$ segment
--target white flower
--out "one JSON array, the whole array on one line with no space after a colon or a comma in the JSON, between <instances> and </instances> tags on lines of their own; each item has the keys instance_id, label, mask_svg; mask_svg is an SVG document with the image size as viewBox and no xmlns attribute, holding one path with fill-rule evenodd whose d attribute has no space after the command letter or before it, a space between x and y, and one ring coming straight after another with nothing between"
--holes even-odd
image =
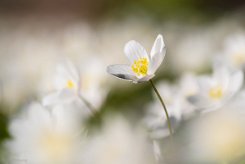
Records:
<instances>
[{"instance_id":1,"label":"white flower","mask_svg":"<svg viewBox=\"0 0 245 164\"><path fill-rule=\"evenodd\" d=\"M82 65L77 69L69 60L64 63L58 65L55 78L54 79L53 90L51 93L44 97L43 102L44 106L75 102L81 105L84 104L84 100L90 104L94 108L98 109L103 102L106 96L108 88L102 85L105 83L105 76L103 71L104 69L103 62L97 58L90 57L83 60L85 61L79 64Z\"/></svg>"},{"instance_id":2,"label":"white flower","mask_svg":"<svg viewBox=\"0 0 245 164\"><path fill-rule=\"evenodd\" d=\"M236 68L240 68L244 69L245 67L245 35L243 34L236 34L226 39L224 46L224 52L225 58L223 57L225 60L224 62L230 66Z\"/></svg>"},{"instance_id":3,"label":"white flower","mask_svg":"<svg viewBox=\"0 0 245 164\"><path fill-rule=\"evenodd\" d=\"M153 164L155 160L154 159L153 151L150 144L149 144L144 136L144 133L136 128L131 127L125 119L117 117L115 119L107 121L100 133L96 133L92 138L91 136L88 146L84 155L85 159L83 163L92 164L149 164Z\"/></svg>"},{"instance_id":4,"label":"white flower","mask_svg":"<svg viewBox=\"0 0 245 164\"><path fill-rule=\"evenodd\" d=\"M66 61L66 63L65 64L61 64L57 66L57 70L56 75L54 78L54 83L53 85L54 91L48 95L43 98L43 105L48 106L46 105L62 104L60 103L70 102L77 98L79 96L80 88L80 77L78 71L70 61Z\"/></svg>"},{"instance_id":5,"label":"white flower","mask_svg":"<svg viewBox=\"0 0 245 164\"><path fill-rule=\"evenodd\" d=\"M111 65L107 67L107 72L119 78L132 81L135 83L147 81L154 77L156 71L161 64L164 58L166 51L165 44L164 44L162 35L158 35L152 47L150 55L148 55L146 51L142 45L137 42L133 40L129 41L125 46L124 51L126 55L130 62L130 65Z\"/></svg>"},{"instance_id":6,"label":"white flower","mask_svg":"<svg viewBox=\"0 0 245 164\"><path fill-rule=\"evenodd\" d=\"M231 70L223 66L218 66L214 67L213 75L211 76L202 76L197 79L198 80L199 90L195 95L189 97L189 101L195 105L198 109L209 111L210 110L214 110L218 108L228 101L229 99L233 97L233 95L239 91L243 83L243 75L242 71L238 70Z\"/></svg>"},{"instance_id":7,"label":"white flower","mask_svg":"<svg viewBox=\"0 0 245 164\"><path fill-rule=\"evenodd\" d=\"M163 138L169 136L169 132L167 124L167 119L164 111L162 107L157 98L156 97L155 101L148 106L145 117L144 122L149 129L151 138L156 139ZM181 120L182 114L182 105L180 99L178 95L178 89L176 86L168 84L169 83L159 83L157 86L158 89L159 87L159 91L162 96L168 110L168 112L173 128L175 128Z\"/></svg>"},{"instance_id":8,"label":"white flower","mask_svg":"<svg viewBox=\"0 0 245 164\"><path fill-rule=\"evenodd\" d=\"M64 109L60 106L53 109L49 110L43 107L39 104L32 104L24 114L19 117L13 120L10 124L10 132L12 139L6 144L10 152L10 160L14 163L18 163L21 161L26 161L26 163L37 164L45 163L46 164L52 164L56 163L63 164L78 163L79 160L82 153L83 137L81 130L80 123L79 119L77 119L76 114L71 112L73 110L68 110Z\"/></svg>"},{"instance_id":9,"label":"white flower","mask_svg":"<svg viewBox=\"0 0 245 164\"><path fill-rule=\"evenodd\" d=\"M106 80L107 75L105 71L104 72L105 66L104 61L97 57L86 57L88 58L84 58L82 62L78 64L80 65L79 69L81 73L80 84L80 94L89 102L94 106L92 107L98 108L101 106L105 99L108 92L108 88L107 79Z\"/></svg>"},{"instance_id":10,"label":"white flower","mask_svg":"<svg viewBox=\"0 0 245 164\"><path fill-rule=\"evenodd\" d=\"M184 73L180 79L179 78L178 85L178 95L176 95L179 99L181 106L181 112L182 116L186 119L190 118L189 117L194 115L196 111L195 112L196 107L191 103L188 101L188 97L192 96L198 93L199 89L197 80L197 76L191 73Z\"/></svg>"},{"instance_id":11,"label":"white flower","mask_svg":"<svg viewBox=\"0 0 245 164\"><path fill-rule=\"evenodd\" d=\"M163 96L163 99L168 110L169 116L174 129L178 126L183 119L187 119L188 118L194 114L195 110L194 106L187 101L187 97L196 93L198 88L197 87L195 76L191 74L184 74L181 78L177 84L171 84L164 82L160 82L157 86L159 89L160 94ZM154 139L160 139L169 136L169 131L167 125L167 121L165 113L158 101L159 100L155 99L156 100L147 107L146 115L144 119L144 122L149 129L150 131L150 137Z\"/></svg>"}]
</instances>

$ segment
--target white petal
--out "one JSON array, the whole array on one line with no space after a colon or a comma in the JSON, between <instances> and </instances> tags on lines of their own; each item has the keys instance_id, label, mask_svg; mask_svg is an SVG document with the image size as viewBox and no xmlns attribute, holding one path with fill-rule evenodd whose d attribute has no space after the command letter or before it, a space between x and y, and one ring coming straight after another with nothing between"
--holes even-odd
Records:
<instances>
[{"instance_id":1,"label":"white petal","mask_svg":"<svg viewBox=\"0 0 245 164\"><path fill-rule=\"evenodd\" d=\"M151 50L151 58L156 54L157 54L161 53L163 49L165 46L162 35L159 34L156 39Z\"/></svg>"},{"instance_id":2,"label":"white petal","mask_svg":"<svg viewBox=\"0 0 245 164\"><path fill-rule=\"evenodd\" d=\"M166 49L163 39L162 35L158 35L158 36L155 41L152 48L151 53L151 59L149 72L150 74L154 74L155 72L161 64L164 58L166 53Z\"/></svg>"},{"instance_id":3,"label":"white petal","mask_svg":"<svg viewBox=\"0 0 245 164\"><path fill-rule=\"evenodd\" d=\"M79 75L78 70L75 66L71 61L65 61L63 64L58 66L57 71L57 72L70 79L71 80L78 81L79 79Z\"/></svg>"},{"instance_id":4,"label":"white petal","mask_svg":"<svg viewBox=\"0 0 245 164\"><path fill-rule=\"evenodd\" d=\"M126 44L124 48L124 52L127 57L130 61L131 64L135 62L134 61L140 58L143 58L144 57L148 59L149 60L148 54L147 53L143 46L139 43L133 40L132 40L127 43Z\"/></svg>"},{"instance_id":5,"label":"white petal","mask_svg":"<svg viewBox=\"0 0 245 164\"><path fill-rule=\"evenodd\" d=\"M57 66L57 73L55 77L54 78L54 85L57 90L61 90L65 88L66 86L67 81L70 80L76 84L76 86L79 82L79 73L75 66L69 61L65 61Z\"/></svg>"},{"instance_id":6,"label":"white petal","mask_svg":"<svg viewBox=\"0 0 245 164\"><path fill-rule=\"evenodd\" d=\"M50 106L54 105L61 104L65 103L70 102L76 97L75 93L71 90L67 89L63 89L62 91L56 92L53 93L48 95L43 98L42 103L45 106Z\"/></svg>"},{"instance_id":7,"label":"white petal","mask_svg":"<svg viewBox=\"0 0 245 164\"><path fill-rule=\"evenodd\" d=\"M206 94L209 90L212 85L213 81L212 80L209 76L203 75L204 76L200 76L197 80L197 83L199 87L199 94L202 95L206 95Z\"/></svg>"},{"instance_id":8,"label":"white petal","mask_svg":"<svg viewBox=\"0 0 245 164\"><path fill-rule=\"evenodd\" d=\"M233 94L237 92L242 87L243 81L244 76L242 71L238 70L240 71L237 71L234 73L233 74L231 77L230 81L231 81L229 85L229 89L228 87L229 93L230 91L232 95Z\"/></svg>"},{"instance_id":9,"label":"white petal","mask_svg":"<svg viewBox=\"0 0 245 164\"><path fill-rule=\"evenodd\" d=\"M138 79L134 74L131 69L130 66L126 65L111 65L107 67L107 71L108 73L113 75L121 79L135 81L139 80Z\"/></svg>"},{"instance_id":10,"label":"white petal","mask_svg":"<svg viewBox=\"0 0 245 164\"><path fill-rule=\"evenodd\" d=\"M43 106L47 106L51 105L56 104L59 98L58 99L59 95L58 92L54 92L56 93L50 94L48 95L43 98L42 103Z\"/></svg>"},{"instance_id":11,"label":"white petal","mask_svg":"<svg viewBox=\"0 0 245 164\"><path fill-rule=\"evenodd\" d=\"M195 106L196 106L197 109L195 110L202 110L204 107L206 110L207 106L211 105L210 104L210 101L206 100L208 99L198 94L197 95L193 95L188 97L187 98L188 101Z\"/></svg>"},{"instance_id":12,"label":"white petal","mask_svg":"<svg viewBox=\"0 0 245 164\"><path fill-rule=\"evenodd\" d=\"M214 81L219 85L221 85L223 89L226 89L228 86L230 78L229 75L230 77L230 71L224 66L220 66L218 67L214 67L214 74L213 72Z\"/></svg>"},{"instance_id":13,"label":"white petal","mask_svg":"<svg viewBox=\"0 0 245 164\"><path fill-rule=\"evenodd\" d=\"M139 83L148 81L154 77L156 75L153 74L151 75L147 75L142 78L136 81L140 82Z\"/></svg>"}]
</instances>

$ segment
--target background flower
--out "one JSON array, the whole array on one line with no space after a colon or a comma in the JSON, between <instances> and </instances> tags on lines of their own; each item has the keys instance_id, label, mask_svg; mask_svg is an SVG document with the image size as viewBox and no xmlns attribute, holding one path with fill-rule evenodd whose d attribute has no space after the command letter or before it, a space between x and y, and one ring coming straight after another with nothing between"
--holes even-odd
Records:
<instances>
[{"instance_id":1,"label":"background flower","mask_svg":"<svg viewBox=\"0 0 245 164\"><path fill-rule=\"evenodd\" d=\"M112 164L116 163L121 164L125 163L132 164L140 164L155 163L154 155L153 154L153 150L147 140L143 131L136 127L131 126L125 119L117 116L112 120L107 120L104 126L100 132L91 137L89 143L87 148L86 146L86 153L84 154L85 158L85 163L98 164Z\"/></svg>"},{"instance_id":2,"label":"background flower","mask_svg":"<svg viewBox=\"0 0 245 164\"><path fill-rule=\"evenodd\" d=\"M70 110L64 109L60 106L56 107L51 110L46 109L39 104L34 103L30 105L26 111L20 116L12 120L10 124L10 132L12 139L7 143L7 147L11 154L10 159L11 163L19 163L19 161L25 161L29 163L45 163L49 164L54 163L75 163L79 162L80 157L82 153L82 146L85 141L84 138L85 136L83 131L79 124L79 120L77 116Z\"/></svg>"}]
</instances>

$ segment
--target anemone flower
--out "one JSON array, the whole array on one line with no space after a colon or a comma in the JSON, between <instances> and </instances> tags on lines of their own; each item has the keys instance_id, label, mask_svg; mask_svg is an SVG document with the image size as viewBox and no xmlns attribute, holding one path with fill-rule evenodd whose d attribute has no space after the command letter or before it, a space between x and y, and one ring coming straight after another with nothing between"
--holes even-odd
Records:
<instances>
[{"instance_id":1,"label":"anemone flower","mask_svg":"<svg viewBox=\"0 0 245 164\"><path fill-rule=\"evenodd\" d=\"M107 67L107 71L108 73L113 75L120 79L132 81L133 83L137 83L149 81L154 90L158 97L164 109L166 116L170 133L172 136L172 130L170 121L168 113L165 105L159 93L152 80L151 80L155 75L155 73L161 64L164 58L166 51L166 50L162 35L159 34L156 39L151 50L150 55L146 52L145 48L139 43L133 40L132 40L125 44L124 51L125 53L130 62L128 65L122 64L111 65Z\"/></svg>"},{"instance_id":2,"label":"anemone flower","mask_svg":"<svg viewBox=\"0 0 245 164\"><path fill-rule=\"evenodd\" d=\"M195 94L189 97L188 100L193 104L199 109L205 112L215 110L222 106L226 103L241 89L243 82L243 74L241 70L231 70L224 66L218 66L214 67L213 75L209 76L202 76L197 79L197 80L199 87L199 91Z\"/></svg>"},{"instance_id":3,"label":"anemone flower","mask_svg":"<svg viewBox=\"0 0 245 164\"><path fill-rule=\"evenodd\" d=\"M146 52L145 48L139 43L133 40L130 41L125 45L124 50L125 53L127 58L129 59L130 63L129 65L121 64L111 65L107 67L107 72L117 77L125 80L129 80L135 83L143 82L148 81L155 76L155 73L161 64L164 58L166 51L166 50L162 35L158 35L152 47L150 55Z\"/></svg>"}]
</instances>

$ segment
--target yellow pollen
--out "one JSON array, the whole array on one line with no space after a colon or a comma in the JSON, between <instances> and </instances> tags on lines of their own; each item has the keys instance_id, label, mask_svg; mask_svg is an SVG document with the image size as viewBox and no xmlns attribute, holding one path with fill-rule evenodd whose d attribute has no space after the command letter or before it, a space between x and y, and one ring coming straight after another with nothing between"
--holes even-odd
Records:
<instances>
[{"instance_id":1,"label":"yellow pollen","mask_svg":"<svg viewBox=\"0 0 245 164\"><path fill-rule=\"evenodd\" d=\"M72 80L68 80L66 84L66 87L70 89L74 88L75 86L74 82Z\"/></svg>"},{"instance_id":2,"label":"yellow pollen","mask_svg":"<svg viewBox=\"0 0 245 164\"><path fill-rule=\"evenodd\" d=\"M148 71L148 67L149 63L147 58L140 58L137 60L135 60L131 67L134 73L138 76L144 76L146 75Z\"/></svg>"},{"instance_id":3,"label":"yellow pollen","mask_svg":"<svg viewBox=\"0 0 245 164\"><path fill-rule=\"evenodd\" d=\"M221 86L217 86L212 88L209 90L209 95L212 99L216 100L220 99L223 95L223 91Z\"/></svg>"}]
</instances>

